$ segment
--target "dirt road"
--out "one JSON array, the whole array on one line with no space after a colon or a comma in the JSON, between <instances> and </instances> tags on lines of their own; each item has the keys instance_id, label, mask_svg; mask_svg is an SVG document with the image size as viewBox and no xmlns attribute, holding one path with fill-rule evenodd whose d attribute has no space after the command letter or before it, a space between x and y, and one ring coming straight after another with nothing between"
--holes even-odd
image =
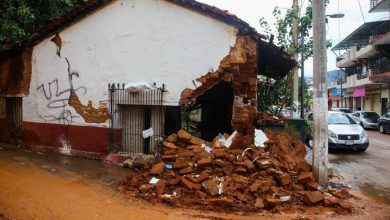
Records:
<instances>
[{"instance_id":1,"label":"dirt road","mask_svg":"<svg viewBox=\"0 0 390 220\"><path fill-rule=\"evenodd\" d=\"M316 207L307 209L305 213L274 214L269 212L264 212L254 215L244 217L242 212L235 215L174 208L165 205L153 204L136 200L129 200L120 195L116 189L117 182L127 174L127 170L116 165L112 165L99 161L89 160L53 154L42 154L10 150L0 146L0 219L106 219L294 219L306 217L313 219L327 219L336 217L340 219L360 219L363 215L365 219L377 219L377 217L390 217L390 211L388 207L375 205L364 199L358 201L358 206L366 208L347 216L339 215L323 208Z\"/></svg>"}]
</instances>

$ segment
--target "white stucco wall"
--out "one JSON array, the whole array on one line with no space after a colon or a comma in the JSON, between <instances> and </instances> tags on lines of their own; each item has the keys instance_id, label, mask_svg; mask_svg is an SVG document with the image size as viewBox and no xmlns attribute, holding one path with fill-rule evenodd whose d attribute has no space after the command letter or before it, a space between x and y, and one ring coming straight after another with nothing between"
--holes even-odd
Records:
<instances>
[{"instance_id":1,"label":"white stucco wall","mask_svg":"<svg viewBox=\"0 0 390 220\"><path fill-rule=\"evenodd\" d=\"M32 77L29 96L24 98L24 121L58 123L60 118L73 116L72 123L79 124L86 124L71 106L60 107L68 103L63 100L69 98L69 91L59 94L62 91L69 89L68 68L65 58L69 60L72 72L79 72L79 77L73 76L73 82L75 89L79 87L86 87L77 91L78 96L85 106L90 99L95 107L108 102L107 87L108 83L120 83L134 81L156 82L159 87L165 82L168 92L165 97L165 105L177 105L182 91L187 87L194 88L192 80L210 71L218 69L220 61L228 54L236 39L237 29L219 21L162 0L120 0L112 3L60 32L63 45L61 51L61 58L56 55L56 45L50 41L51 36L34 47L32 59ZM56 94L56 84L51 84L51 97L48 83L58 79L58 93ZM42 84L46 92L46 97L43 90Z\"/></svg>"}]
</instances>

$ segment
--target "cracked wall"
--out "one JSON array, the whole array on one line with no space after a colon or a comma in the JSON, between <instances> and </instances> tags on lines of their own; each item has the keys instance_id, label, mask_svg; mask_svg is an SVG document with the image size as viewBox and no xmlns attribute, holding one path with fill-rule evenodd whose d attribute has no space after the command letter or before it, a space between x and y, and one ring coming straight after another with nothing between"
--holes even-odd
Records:
<instances>
[{"instance_id":1,"label":"cracked wall","mask_svg":"<svg viewBox=\"0 0 390 220\"><path fill-rule=\"evenodd\" d=\"M92 105L92 101L88 101L88 105L83 105L74 91L73 90L70 94L69 101L69 105L74 108L77 113L84 119L86 123L102 123L106 122L109 118L108 108L106 107L102 107L94 108Z\"/></svg>"},{"instance_id":2,"label":"cracked wall","mask_svg":"<svg viewBox=\"0 0 390 220\"><path fill-rule=\"evenodd\" d=\"M32 54L30 50L26 49L21 52L16 54L5 55L0 57L0 95L28 95L29 91L32 69L31 60Z\"/></svg>"},{"instance_id":3,"label":"cracked wall","mask_svg":"<svg viewBox=\"0 0 390 220\"><path fill-rule=\"evenodd\" d=\"M201 85L195 89L186 88L182 93L180 103L183 104L188 104L195 101L197 97L198 97L222 81L230 82L234 91L234 99L232 120L231 122L233 130L237 130L241 135L248 136L253 136L256 119L257 81L257 45L256 41L246 36L239 36L236 41L235 46L231 48L230 52L220 63L218 70L209 73L195 80L201 83Z\"/></svg>"}]
</instances>

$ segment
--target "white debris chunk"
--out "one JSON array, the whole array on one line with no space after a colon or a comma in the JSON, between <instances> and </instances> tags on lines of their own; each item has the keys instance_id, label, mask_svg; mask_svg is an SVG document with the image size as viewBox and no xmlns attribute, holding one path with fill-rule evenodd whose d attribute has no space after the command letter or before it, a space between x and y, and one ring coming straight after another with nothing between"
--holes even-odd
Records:
<instances>
[{"instance_id":1,"label":"white debris chunk","mask_svg":"<svg viewBox=\"0 0 390 220\"><path fill-rule=\"evenodd\" d=\"M202 148L208 153L210 154L211 153L213 149L210 147L204 144L202 144L201 147Z\"/></svg>"},{"instance_id":2,"label":"white debris chunk","mask_svg":"<svg viewBox=\"0 0 390 220\"><path fill-rule=\"evenodd\" d=\"M175 191L174 191L172 195L168 194L161 195L163 196L161 197L168 198L175 197L177 195Z\"/></svg>"},{"instance_id":3,"label":"white debris chunk","mask_svg":"<svg viewBox=\"0 0 390 220\"><path fill-rule=\"evenodd\" d=\"M261 165L267 165L271 163L267 160L262 162L261 161Z\"/></svg>"},{"instance_id":4,"label":"white debris chunk","mask_svg":"<svg viewBox=\"0 0 390 220\"><path fill-rule=\"evenodd\" d=\"M281 198L280 196L280 200L283 202L285 202L290 200L291 196L282 196Z\"/></svg>"},{"instance_id":5,"label":"white debris chunk","mask_svg":"<svg viewBox=\"0 0 390 220\"><path fill-rule=\"evenodd\" d=\"M143 138L148 138L154 135L154 131L153 128L148 128L150 129L145 130L142 132Z\"/></svg>"},{"instance_id":6,"label":"white debris chunk","mask_svg":"<svg viewBox=\"0 0 390 220\"><path fill-rule=\"evenodd\" d=\"M133 93L137 93L145 91L148 91L155 88L155 86L149 83L145 82L130 82L125 85L125 90L128 92Z\"/></svg>"},{"instance_id":7,"label":"white debris chunk","mask_svg":"<svg viewBox=\"0 0 390 220\"><path fill-rule=\"evenodd\" d=\"M263 131L259 129L255 129L255 146L258 147L265 147L264 143L269 140L266 136L264 132Z\"/></svg>"},{"instance_id":8,"label":"white debris chunk","mask_svg":"<svg viewBox=\"0 0 390 220\"><path fill-rule=\"evenodd\" d=\"M224 145L226 148L230 148L230 147L232 143L233 138L237 135L237 131L234 131L224 143Z\"/></svg>"},{"instance_id":9,"label":"white debris chunk","mask_svg":"<svg viewBox=\"0 0 390 220\"><path fill-rule=\"evenodd\" d=\"M152 178L149 182L149 184L155 185L160 179L153 177Z\"/></svg>"}]
</instances>

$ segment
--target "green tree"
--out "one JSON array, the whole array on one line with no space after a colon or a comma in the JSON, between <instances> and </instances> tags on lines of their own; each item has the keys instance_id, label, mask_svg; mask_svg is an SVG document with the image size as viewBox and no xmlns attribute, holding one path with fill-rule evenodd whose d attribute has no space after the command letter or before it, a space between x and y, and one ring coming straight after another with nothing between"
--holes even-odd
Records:
<instances>
[{"instance_id":1,"label":"green tree","mask_svg":"<svg viewBox=\"0 0 390 220\"><path fill-rule=\"evenodd\" d=\"M36 30L43 27L53 20L61 16L70 11L74 8L87 1L88 0L2 0L0 7L0 46L20 40L32 33Z\"/></svg>"},{"instance_id":2,"label":"green tree","mask_svg":"<svg viewBox=\"0 0 390 220\"><path fill-rule=\"evenodd\" d=\"M303 57L301 57L301 63L308 59L313 53L313 40L310 34L312 27L313 20L312 11L312 2L311 0L305 5L300 5L296 11L292 8L288 9L283 14L279 7L274 7L273 14L275 19L274 28L272 28L264 17L259 18L259 24L263 34L270 40L274 38L276 40L275 44L283 48L291 55L303 53ZM273 93L278 94L287 94L282 97L278 96L275 100L270 100L267 102L277 103L281 104L279 111L287 104L292 102L291 88L292 82L292 74L289 74L286 78L274 83L280 86L272 86L272 88L282 90ZM297 18L298 24L298 38L300 42L296 46L293 42L293 20ZM307 88L304 96L311 100L311 95L307 93ZM332 42L328 39L327 44L328 48L332 46ZM306 107L310 106L310 103L305 103ZM330 1L326 0L326 6ZM279 101L281 97L283 101Z\"/></svg>"}]
</instances>

